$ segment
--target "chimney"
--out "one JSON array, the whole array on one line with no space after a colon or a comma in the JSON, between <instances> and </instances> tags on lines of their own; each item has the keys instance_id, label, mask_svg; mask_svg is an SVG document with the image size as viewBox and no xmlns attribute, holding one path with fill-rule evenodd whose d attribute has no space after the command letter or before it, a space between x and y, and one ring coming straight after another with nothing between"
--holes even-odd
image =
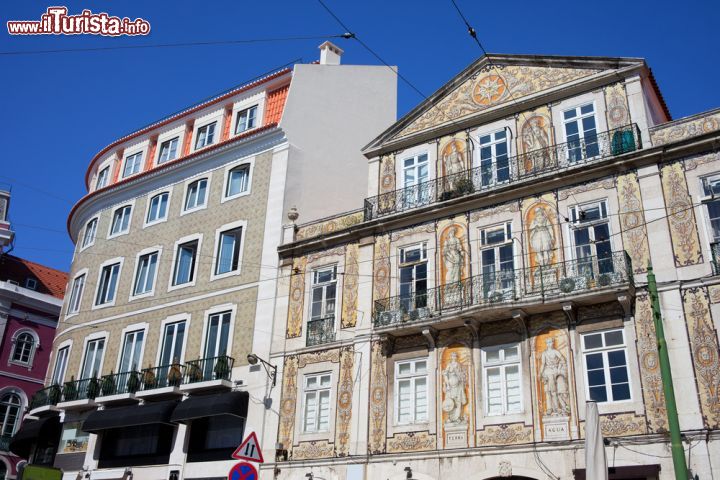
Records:
<instances>
[{"instance_id":1,"label":"chimney","mask_svg":"<svg viewBox=\"0 0 720 480\"><path fill-rule=\"evenodd\" d=\"M327 41L319 46L320 52L320 65L340 65L340 60L343 53L343 50L331 42Z\"/></svg>"}]
</instances>

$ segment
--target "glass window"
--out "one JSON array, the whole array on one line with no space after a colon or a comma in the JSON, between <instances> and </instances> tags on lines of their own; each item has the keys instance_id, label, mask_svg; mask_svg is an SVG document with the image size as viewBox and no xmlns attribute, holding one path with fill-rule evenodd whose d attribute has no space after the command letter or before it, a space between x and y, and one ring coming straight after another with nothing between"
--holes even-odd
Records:
<instances>
[{"instance_id":1,"label":"glass window","mask_svg":"<svg viewBox=\"0 0 720 480\"><path fill-rule=\"evenodd\" d=\"M427 253L426 244L421 244L400 249L399 284L399 288L402 306L405 311L409 311L427 307Z\"/></svg>"},{"instance_id":2,"label":"glass window","mask_svg":"<svg viewBox=\"0 0 720 480\"><path fill-rule=\"evenodd\" d=\"M197 132L195 148L196 150L206 146L211 145L214 141L215 130L217 121L201 127L200 127Z\"/></svg>"},{"instance_id":3,"label":"glass window","mask_svg":"<svg viewBox=\"0 0 720 480\"><path fill-rule=\"evenodd\" d=\"M85 230L81 247L84 248L90 245L95 241L98 222L98 218L94 218L87 223Z\"/></svg>"},{"instance_id":4,"label":"glass window","mask_svg":"<svg viewBox=\"0 0 720 480\"><path fill-rule=\"evenodd\" d=\"M239 261L242 232L242 227L239 227L220 233L218 244L217 259L216 267L215 271L216 275L233 272L239 270Z\"/></svg>"},{"instance_id":5,"label":"glass window","mask_svg":"<svg viewBox=\"0 0 720 480\"><path fill-rule=\"evenodd\" d=\"M141 360L141 356L144 339L144 330L137 330L139 331L127 332L125 335L122 351L119 369L118 373L127 372L135 370L139 367Z\"/></svg>"},{"instance_id":6,"label":"glass window","mask_svg":"<svg viewBox=\"0 0 720 480\"><path fill-rule=\"evenodd\" d=\"M236 126L235 133L237 134L253 128L256 126L257 106L256 105L249 108L239 111L236 118Z\"/></svg>"},{"instance_id":7,"label":"glass window","mask_svg":"<svg viewBox=\"0 0 720 480\"><path fill-rule=\"evenodd\" d=\"M205 358L212 358L227 354L228 348L229 335L231 316L231 312L227 311L210 315L208 322L205 350Z\"/></svg>"},{"instance_id":8,"label":"glass window","mask_svg":"<svg viewBox=\"0 0 720 480\"><path fill-rule=\"evenodd\" d=\"M69 353L69 345L68 347L64 347L58 350L55 362L55 365L51 379L51 385L62 385L64 381L67 365Z\"/></svg>"},{"instance_id":9,"label":"glass window","mask_svg":"<svg viewBox=\"0 0 720 480\"><path fill-rule=\"evenodd\" d=\"M132 208L130 205L126 205L115 210L113 217L111 228L110 235L116 235L128 232L131 216Z\"/></svg>"},{"instance_id":10,"label":"glass window","mask_svg":"<svg viewBox=\"0 0 720 480\"><path fill-rule=\"evenodd\" d=\"M158 259L158 252L150 252L139 257L134 286L133 295L139 295L151 292L153 291Z\"/></svg>"},{"instance_id":11,"label":"glass window","mask_svg":"<svg viewBox=\"0 0 720 480\"><path fill-rule=\"evenodd\" d=\"M86 275L82 274L74 279L72 287L68 304L68 308L67 313L76 313L80 310L81 301L85 283Z\"/></svg>"},{"instance_id":12,"label":"glass window","mask_svg":"<svg viewBox=\"0 0 720 480\"><path fill-rule=\"evenodd\" d=\"M512 344L483 349L483 368L485 384L485 411L488 416L522 412L522 394L520 354L519 344Z\"/></svg>"},{"instance_id":13,"label":"glass window","mask_svg":"<svg viewBox=\"0 0 720 480\"><path fill-rule=\"evenodd\" d=\"M137 153L126 157L123 172L123 178L124 178L137 173L140 172L142 165L142 151Z\"/></svg>"},{"instance_id":14,"label":"glass window","mask_svg":"<svg viewBox=\"0 0 720 480\"><path fill-rule=\"evenodd\" d=\"M624 333L622 329L613 330L582 335L582 345L588 398L597 402L613 402L630 400L631 396L627 358L627 349L625 344Z\"/></svg>"},{"instance_id":15,"label":"glass window","mask_svg":"<svg viewBox=\"0 0 720 480\"><path fill-rule=\"evenodd\" d=\"M249 165L245 164L234 168L229 171L228 176L225 195L227 197L238 195L247 191L249 184L249 174L250 170Z\"/></svg>"},{"instance_id":16,"label":"glass window","mask_svg":"<svg viewBox=\"0 0 720 480\"><path fill-rule=\"evenodd\" d=\"M330 318L334 318L336 302L336 292L337 270L337 266L332 266L313 271L312 286L311 313L311 320Z\"/></svg>"},{"instance_id":17,"label":"glass window","mask_svg":"<svg viewBox=\"0 0 720 480\"><path fill-rule=\"evenodd\" d=\"M93 378L98 376L101 372L100 369L104 352L105 338L98 339L87 341L85 354L81 371L81 379Z\"/></svg>"},{"instance_id":18,"label":"glass window","mask_svg":"<svg viewBox=\"0 0 720 480\"><path fill-rule=\"evenodd\" d=\"M107 166L99 172L96 183L96 190L104 187L108 185L109 179L109 172L110 168L111 167Z\"/></svg>"},{"instance_id":19,"label":"glass window","mask_svg":"<svg viewBox=\"0 0 720 480\"><path fill-rule=\"evenodd\" d=\"M167 215L167 211L169 196L169 192L164 192L154 196L150 200L148 210L146 223L153 223L165 219Z\"/></svg>"},{"instance_id":20,"label":"glass window","mask_svg":"<svg viewBox=\"0 0 720 480\"><path fill-rule=\"evenodd\" d=\"M304 377L303 396L303 432L308 433L321 432L325 432L329 431L329 426L331 386L331 373L318 374L307 375Z\"/></svg>"},{"instance_id":21,"label":"glass window","mask_svg":"<svg viewBox=\"0 0 720 480\"><path fill-rule=\"evenodd\" d=\"M509 152L507 133L504 129L497 132L480 136L479 140L480 162L480 184L485 187L509 181L510 177Z\"/></svg>"},{"instance_id":22,"label":"glass window","mask_svg":"<svg viewBox=\"0 0 720 480\"><path fill-rule=\"evenodd\" d=\"M396 362L395 367L396 422L399 424L413 424L428 421L428 394L427 363L427 359L415 359L406 361Z\"/></svg>"},{"instance_id":23,"label":"glass window","mask_svg":"<svg viewBox=\"0 0 720 480\"><path fill-rule=\"evenodd\" d=\"M24 332L16 337L11 361L27 365L30 365L32 361L34 350L36 346L35 338L28 332Z\"/></svg>"},{"instance_id":24,"label":"glass window","mask_svg":"<svg viewBox=\"0 0 720 480\"><path fill-rule=\"evenodd\" d=\"M402 197L398 200L403 203L403 208L412 208L430 203L430 190L426 188L429 175L428 154L421 154L403 160L403 183L404 189Z\"/></svg>"},{"instance_id":25,"label":"glass window","mask_svg":"<svg viewBox=\"0 0 720 480\"><path fill-rule=\"evenodd\" d=\"M570 209L572 235L574 246L575 257L578 262L578 273L588 277L594 278L596 273L602 274L614 272L610 236L610 230L608 216L607 202L603 201L575 206Z\"/></svg>"},{"instance_id":26,"label":"glass window","mask_svg":"<svg viewBox=\"0 0 720 480\"><path fill-rule=\"evenodd\" d=\"M498 291L502 294L511 293L514 289L514 258L511 223L508 223L484 229L480 232L480 242L481 246L480 257L481 262L483 295L487 298L492 293Z\"/></svg>"},{"instance_id":27,"label":"glass window","mask_svg":"<svg viewBox=\"0 0 720 480\"><path fill-rule=\"evenodd\" d=\"M175 138L165 141L161 144L160 149L158 160L158 164L164 163L164 162L175 159L177 156L177 150L179 139L179 137L175 137Z\"/></svg>"},{"instance_id":28,"label":"glass window","mask_svg":"<svg viewBox=\"0 0 720 480\"><path fill-rule=\"evenodd\" d=\"M207 184L208 180L205 178L189 183L186 194L185 210L190 210L204 206L206 202Z\"/></svg>"},{"instance_id":29,"label":"glass window","mask_svg":"<svg viewBox=\"0 0 720 480\"><path fill-rule=\"evenodd\" d=\"M184 321L170 323L165 325L161 350L160 363L161 366L167 366L181 361L182 357L182 351L186 326L186 322Z\"/></svg>"},{"instance_id":30,"label":"glass window","mask_svg":"<svg viewBox=\"0 0 720 480\"><path fill-rule=\"evenodd\" d=\"M0 398L0 419L2 422L0 434L5 437L12 437L15 433L21 417L21 409L22 403L19 395L12 393L7 393Z\"/></svg>"},{"instance_id":31,"label":"glass window","mask_svg":"<svg viewBox=\"0 0 720 480\"><path fill-rule=\"evenodd\" d=\"M594 104L590 103L582 106L567 110L563 112L563 120L567 145L567 158L570 163L592 158L599 155L599 146L597 136L597 130L594 109Z\"/></svg>"},{"instance_id":32,"label":"glass window","mask_svg":"<svg viewBox=\"0 0 720 480\"><path fill-rule=\"evenodd\" d=\"M114 263L116 264L107 265L102 268L96 296L96 305L100 305L113 302L115 298L117 288L120 269L120 263Z\"/></svg>"},{"instance_id":33,"label":"glass window","mask_svg":"<svg viewBox=\"0 0 720 480\"><path fill-rule=\"evenodd\" d=\"M192 282L194 280L196 263L196 259L198 244L198 240L194 240L179 245L177 250L173 280L173 285L179 285Z\"/></svg>"}]
</instances>

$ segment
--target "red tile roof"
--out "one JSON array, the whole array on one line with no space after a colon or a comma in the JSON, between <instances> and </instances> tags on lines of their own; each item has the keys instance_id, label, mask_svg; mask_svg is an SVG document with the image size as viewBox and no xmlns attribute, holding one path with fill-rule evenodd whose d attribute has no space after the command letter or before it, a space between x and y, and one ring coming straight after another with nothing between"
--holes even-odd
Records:
<instances>
[{"instance_id":1,"label":"red tile roof","mask_svg":"<svg viewBox=\"0 0 720 480\"><path fill-rule=\"evenodd\" d=\"M278 123L280 122L288 94L290 85L287 85L270 92L267 96L265 111L265 124L272 123Z\"/></svg>"},{"instance_id":2,"label":"red tile roof","mask_svg":"<svg viewBox=\"0 0 720 480\"><path fill-rule=\"evenodd\" d=\"M0 256L0 280L13 280L23 287L27 278L33 278L37 280L38 284L35 290L40 293L48 294L58 298L63 298L67 282L68 274L64 272L18 257L8 254Z\"/></svg>"}]
</instances>

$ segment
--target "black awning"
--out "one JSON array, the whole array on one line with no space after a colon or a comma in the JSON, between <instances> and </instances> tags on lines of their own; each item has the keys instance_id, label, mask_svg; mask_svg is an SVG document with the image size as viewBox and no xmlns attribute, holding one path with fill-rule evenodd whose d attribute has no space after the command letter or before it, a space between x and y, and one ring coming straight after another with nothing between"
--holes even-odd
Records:
<instances>
[{"instance_id":1,"label":"black awning","mask_svg":"<svg viewBox=\"0 0 720 480\"><path fill-rule=\"evenodd\" d=\"M58 416L52 416L43 418L39 420L25 420L22 424L19 430L11 440L9 446L10 451L16 455L26 459L29 457L33 444L37 443L39 439L45 439L54 436L59 436L60 430L60 422Z\"/></svg>"},{"instance_id":2,"label":"black awning","mask_svg":"<svg viewBox=\"0 0 720 480\"><path fill-rule=\"evenodd\" d=\"M658 478L661 467L657 464L649 464L647 465L621 466L611 467L608 468L608 479L611 480L629 479L636 480L645 480L649 477ZM575 480L586 480L586 469L574 469L573 473Z\"/></svg>"},{"instance_id":3,"label":"black awning","mask_svg":"<svg viewBox=\"0 0 720 480\"><path fill-rule=\"evenodd\" d=\"M211 395L197 396L192 396L181 402L172 414L171 421L176 422L185 422L204 417L222 415L231 415L239 417L246 418L247 416L249 396L248 392L242 391Z\"/></svg>"},{"instance_id":4,"label":"black awning","mask_svg":"<svg viewBox=\"0 0 720 480\"><path fill-rule=\"evenodd\" d=\"M178 404L177 400L161 402L150 403L140 406L137 405L111 408L96 411L90 414L84 422L82 428L83 431L93 433L103 430L141 425L156 424L171 424L170 418L173 411Z\"/></svg>"}]
</instances>

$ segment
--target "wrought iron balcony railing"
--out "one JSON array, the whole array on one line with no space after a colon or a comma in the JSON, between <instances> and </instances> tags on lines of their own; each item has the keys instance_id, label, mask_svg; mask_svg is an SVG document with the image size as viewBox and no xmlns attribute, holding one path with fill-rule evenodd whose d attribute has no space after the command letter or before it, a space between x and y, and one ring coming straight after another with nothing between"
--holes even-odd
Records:
<instances>
[{"instance_id":1,"label":"wrought iron balcony railing","mask_svg":"<svg viewBox=\"0 0 720 480\"><path fill-rule=\"evenodd\" d=\"M185 365L178 363L173 364L143 369L140 374L141 382L140 390L145 391L159 388L172 387L177 387L181 385L185 376Z\"/></svg>"},{"instance_id":2,"label":"wrought iron balcony railing","mask_svg":"<svg viewBox=\"0 0 720 480\"><path fill-rule=\"evenodd\" d=\"M194 383L213 380L230 380L232 369L234 365L234 359L226 355L219 356L200 359L186 362L185 371L185 383Z\"/></svg>"},{"instance_id":3,"label":"wrought iron balcony railing","mask_svg":"<svg viewBox=\"0 0 720 480\"><path fill-rule=\"evenodd\" d=\"M488 191L511 184L542 176L546 174L598 161L605 158L638 150L642 148L640 131L635 123L624 127L589 136L584 139L555 145L512 157L497 157L487 162L481 160L481 165L472 169L441 177L365 199L364 206L364 217L365 221L417 208L483 191Z\"/></svg>"},{"instance_id":4,"label":"wrought iron balcony railing","mask_svg":"<svg viewBox=\"0 0 720 480\"><path fill-rule=\"evenodd\" d=\"M62 389L59 385L51 385L35 392L32 397L29 403L29 409L31 410L45 406L56 405L60 401Z\"/></svg>"},{"instance_id":5,"label":"wrought iron balcony railing","mask_svg":"<svg viewBox=\"0 0 720 480\"><path fill-rule=\"evenodd\" d=\"M113 373L102 376L99 381L100 385L100 392L97 396L107 396L121 394L134 393L140 390L142 382L142 373L134 370L129 372Z\"/></svg>"},{"instance_id":6,"label":"wrought iron balcony railing","mask_svg":"<svg viewBox=\"0 0 720 480\"><path fill-rule=\"evenodd\" d=\"M335 340L335 315L308 321L306 346L311 346L323 344L331 342Z\"/></svg>"},{"instance_id":7,"label":"wrought iron balcony railing","mask_svg":"<svg viewBox=\"0 0 720 480\"><path fill-rule=\"evenodd\" d=\"M503 271L477 275L460 282L441 286L408 295L401 295L375 301L373 317L375 327L379 328L411 322L421 322L442 315L444 311L449 311L479 306L492 306L523 301L533 301L542 302L549 299L573 296L607 288L633 285L633 275L629 256L624 252L616 252L606 257L591 257L563 262L549 266Z\"/></svg>"},{"instance_id":8,"label":"wrought iron balcony railing","mask_svg":"<svg viewBox=\"0 0 720 480\"><path fill-rule=\"evenodd\" d=\"M76 380L72 379L64 384L62 391L61 401L66 402L80 400L90 400L94 399L101 394L101 380L95 377Z\"/></svg>"},{"instance_id":9,"label":"wrought iron balcony railing","mask_svg":"<svg viewBox=\"0 0 720 480\"><path fill-rule=\"evenodd\" d=\"M12 436L4 435L0 437L0 451L5 452L9 452L9 445L12 439Z\"/></svg>"},{"instance_id":10,"label":"wrought iron balcony railing","mask_svg":"<svg viewBox=\"0 0 720 480\"><path fill-rule=\"evenodd\" d=\"M712 259L711 258L712 274L715 275L720 275L720 242L710 244Z\"/></svg>"}]
</instances>

